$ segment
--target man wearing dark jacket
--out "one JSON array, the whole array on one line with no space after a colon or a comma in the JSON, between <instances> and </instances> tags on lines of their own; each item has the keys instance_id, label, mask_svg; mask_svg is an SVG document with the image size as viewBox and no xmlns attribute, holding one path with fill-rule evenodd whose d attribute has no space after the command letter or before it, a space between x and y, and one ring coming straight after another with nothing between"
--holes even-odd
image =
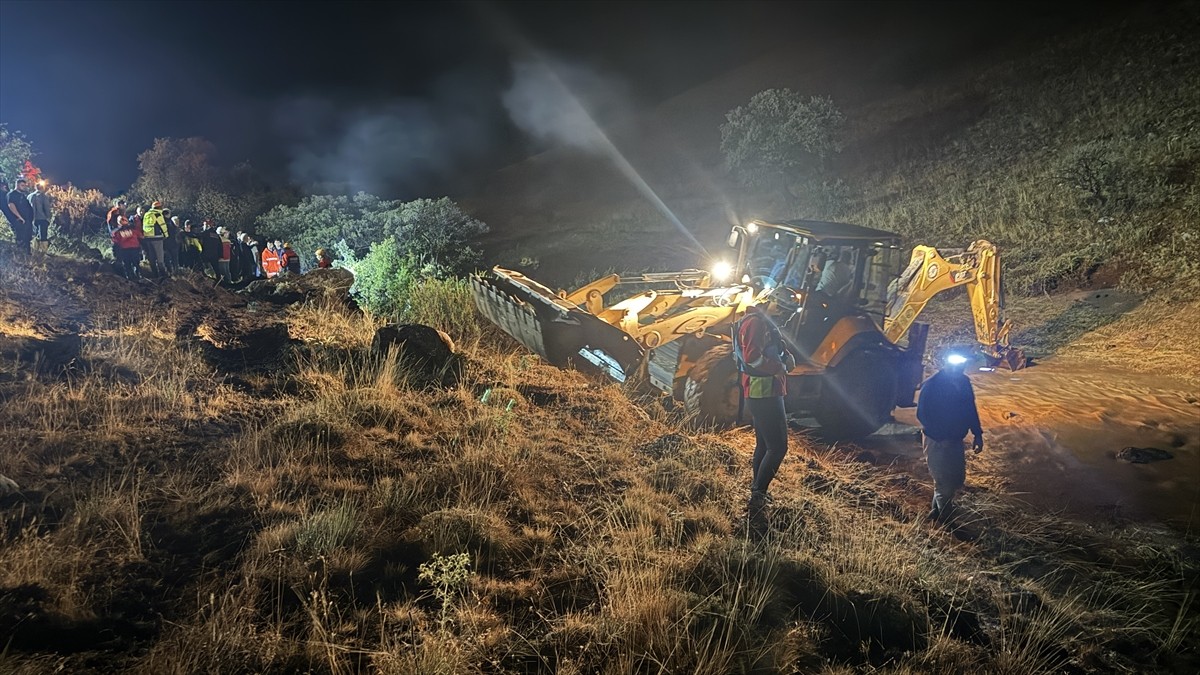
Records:
<instances>
[{"instance_id":1,"label":"man wearing dark jacket","mask_svg":"<svg viewBox=\"0 0 1200 675\"><path fill-rule=\"evenodd\" d=\"M28 181L24 178L18 178L14 189L6 194L5 214L13 231L17 254L27 257L31 254L31 243L33 231L33 207L28 200L27 193Z\"/></svg>"},{"instance_id":2,"label":"man wearing dark jacket","mask_svg":"<svg viewBox=\"0 0 1200 675\"><path fill-rule=\"evenodd\" d=\"M950 516L952 498L965 482L965 457L964 442L967 431L973 432L973 448L975 453L981 452L983 447L983 435L971 383L963 371L968 358L958 354L951 354L946 357L945 367L925 382L922 387L916 416L923 427L923 446L928 468L935 484L930 518L941 522Z\"/></svg>"},{"instance_id":3,"label":"man wearing dark jacket","mask_svg":"<svg viewBox=\"0 0 1200 675\"><path fill-rule=\"evenodd\" d=\"M223 242L211 219L206 219L199 237L201 245L201 258L205 266L212 270L218 282L223 278L218 264L222 257Z\"/></svg>"}]
</instances>

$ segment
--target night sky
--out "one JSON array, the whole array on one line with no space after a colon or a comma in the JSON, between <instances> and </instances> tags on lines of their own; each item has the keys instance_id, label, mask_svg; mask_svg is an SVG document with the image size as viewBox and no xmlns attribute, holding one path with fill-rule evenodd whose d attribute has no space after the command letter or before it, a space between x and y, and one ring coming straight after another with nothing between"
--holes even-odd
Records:
<instances>
[{"instance_id":1,"label":"night sky","mask_svg":"<svg viewBox=\"0 0 1200 675\"><path fill-rule=\"evenodd\" d=\"M354 187L393 197L459 192L501 166L544 148L513 126L500 99L513 78L513 62L529 49L618 83L621 95L635 111L680 93L789 40L836 40L902 30L915 42L946 39L965 46L989 43L1047 11L1046 4L999 4L604 2L511 3L87 2L23 2L0 0L0 120L25 133L39 152L38 162L52 179L119 193L137 177L136 155L162 136L202 136L216 143L219 165L248 160L272 178L312 185L353 174Z\"/></svg>"}]
</instances>

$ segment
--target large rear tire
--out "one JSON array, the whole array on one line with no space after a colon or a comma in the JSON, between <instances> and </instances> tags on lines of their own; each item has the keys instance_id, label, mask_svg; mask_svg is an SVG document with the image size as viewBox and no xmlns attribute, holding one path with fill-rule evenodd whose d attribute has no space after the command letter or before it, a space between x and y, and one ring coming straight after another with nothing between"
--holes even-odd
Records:
<instances>
[{"instance_id":1,"label":"large rear tire","mask_svg":"<svg viewBox=\"0 0 1200 675\"><path fill-rule=\"evenodd\" d=\"M822 428L822 435L831 440L857 440L870 435L890 420L894 408L898 381L896 360L887 352L877 349L865 348L853 352L825 374L821 399L813 413Z\"/></svg>"},{"instance_id":2,"label":"large rear tire","mask_svg":"<svg viewBox=\"0 0 1200 675\"><path fill-rule=\"evenodd\" d=\"M710 348L690 370L684 384L683 397L686 412L702 424L725 426L735 425L739 406L739 376L730 345L724 344ZM749 414L747 409L742 416L748 420Z\"/></svg>"}]
</instances>

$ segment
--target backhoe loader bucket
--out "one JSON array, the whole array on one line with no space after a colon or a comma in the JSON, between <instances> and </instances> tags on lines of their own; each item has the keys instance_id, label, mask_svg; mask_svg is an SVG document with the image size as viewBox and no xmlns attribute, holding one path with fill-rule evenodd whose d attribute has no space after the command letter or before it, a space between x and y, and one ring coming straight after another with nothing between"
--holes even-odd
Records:
<instances>
[{"instance_id":1,"label":"backhoe loader bucket","mask_svg":"<svg viewBox=\"0 0 1200 675\"><path fill-rule=\"evenodd\" d=\"M528 349L560 368L571 366L596 369L622 383L639 368L644 351L630 336L554 293L551 289L517 272L496 267L488 277L472 276L471 283L476 306L483 315Z\"/></svg>"}]
</instances>

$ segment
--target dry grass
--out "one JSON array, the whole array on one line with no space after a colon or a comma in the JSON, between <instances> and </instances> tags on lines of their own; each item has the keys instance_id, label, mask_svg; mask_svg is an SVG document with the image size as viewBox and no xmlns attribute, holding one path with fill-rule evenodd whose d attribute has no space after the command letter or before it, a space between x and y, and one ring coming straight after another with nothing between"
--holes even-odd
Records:
<instances>
[{"instance_id":1,"label":"dry grass","mask_svg":"<svg viewBox=\"0 0 1200 675\"><path fill-rule=\"evenodd\" d=\"M846 461L840 451L819 451L800 436L778 482L771 534L753 543L741 533L751 438L743 431L696 434L660 411L648 414L619 387L595 383L480 339L465 340L466 374L456 387L420 389L394 356L377 357L367 351L377 321L325 305L289 310L291 333L308 338L291 363L254 382L230 385L188 343L169 339L170 320L124 320L88 333L87 357L113 367L66 378L24 376L4 382L2 420L15 448L0 458L0 471L19 479L27 493L1 503L0 602L27 615L0 661L6 671L254 672L391 673L550 672L1050 672L1066 661L1096 672L1145 664L1165 669L1195 641L1195 607L1185 590L1196 571L1184 551L1149 532L1099 529L1026 514L999 499L971 498L975 537L962 540L919 521L926 495L869 466ZM435 556L462 553L471 561L464 584L442 595L418 571Z\"/></svg>"}]
</instances>

